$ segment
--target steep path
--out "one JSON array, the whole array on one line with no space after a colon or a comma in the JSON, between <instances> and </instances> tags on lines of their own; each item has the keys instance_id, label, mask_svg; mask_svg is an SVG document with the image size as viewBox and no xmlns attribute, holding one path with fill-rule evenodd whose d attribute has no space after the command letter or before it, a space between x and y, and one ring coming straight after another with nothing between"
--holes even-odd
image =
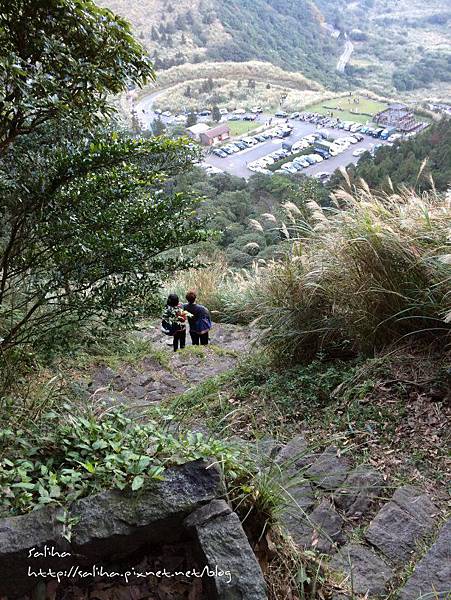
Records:
<instances>
[{"instance_id":1,"label":"steep path","mask_svg":"<svg viewBox=\"0 0 451 600\"><path fill-rule=\"evenodd\" d=\"M240 355L250 350L252 335L248 328L233 325L215 324L211 333L211 345L207 347L192 347L187 334L187 348L175 354L167 342L172 340L161 333L158 326L152 327L139 333L140 338L149 342L149 354L136 364L124 364L116 369L101 364L94 372L89 387L90 393L110 404L124 404L131 407L140 408L177 395L217 375L233 369Z\"/></svg>"}]
</instances>

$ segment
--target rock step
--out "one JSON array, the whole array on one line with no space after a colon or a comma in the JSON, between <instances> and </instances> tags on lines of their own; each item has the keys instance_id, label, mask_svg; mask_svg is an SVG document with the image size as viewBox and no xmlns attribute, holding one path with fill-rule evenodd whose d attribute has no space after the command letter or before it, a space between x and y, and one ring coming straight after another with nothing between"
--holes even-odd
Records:
<instances>
[{"instance_id":1,"label":"rock step","mask_svg":"<svg viewBox=\"0 0 451 600\"><path fill-rule=\"evenodd\" d=\"M88 386L88 392L109 404L124 404L137 407L157 402L178 395L210 378L232 369L236 363L238 354L248 351L252 342L252 332L248 328L234 325L215 324L210 337L212 345L217 346L216 350L211 347L203 347L200 354L189 352L190 343L188 335L187 346L188 351L179 351L175 353L167 343L171 338L160 333L159 326L142 331L137 334L140 339L150 342L154 348L167 354L169 364L167 367L152 356L145 357L137 366L125 365L116 371L107 366L102 365L96 369Z\"/></svg>"},{"instance_id":2,"label":"rock step","mask_svg":"<svg viewBox=\"0 0 451 600\"><path fill-rule=\"evenodd\" d=\"M399 600L419 600L420 597L429 598L436 600L441 599L445 600L451 598L451 518L442 527L435 542L422 559L418 562L412 575L400 592Z\"/></svg>"},{"instance_id":3,"label":"rock step","mask_svg":"<svg viewBox=\"0 0 451 600\"><path fill-rule=\"evenodd\" d=\"M384 505L372 521L366 533L366 540L380 551L395 564L403 564L409 561L417 548L418 543L428 534L433 531L438 512L437 508L426 494L412 486L408 485L396 490L390 502Z\"/></svg>"},{"instance_id":4,"label":"rock step","mask_svg":"<svg viewBox=\"0 0 451 600\"><path fill-rule=\"evenodd\" d=\"M349 544L342 547L338 553L333 557L329 564L330 569L343 576L343 580L340 583L348 588L353 594L357 594L371 598L375 596L381 596L385 593L387 584L393 576L393 571L390 566L375 553L372 549L360 544Z\"/></svg>"}]
</instances>

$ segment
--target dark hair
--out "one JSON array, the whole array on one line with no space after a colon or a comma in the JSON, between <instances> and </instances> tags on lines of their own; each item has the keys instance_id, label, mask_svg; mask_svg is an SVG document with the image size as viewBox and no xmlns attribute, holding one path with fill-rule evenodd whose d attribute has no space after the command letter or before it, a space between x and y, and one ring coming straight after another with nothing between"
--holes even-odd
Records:
<instances>
[{"instance_id":1,"label":"dark hair","mask_svg":"<svg viewBox=\"0 0 451 600\"><path fill-rule=\"evenodd\" d=\"M175 307L178 306L179 302L179 298L177 294L170 294L168 297L167 302L167 306Z\"/></svg>"},{"instance_id":2,"label":"dark hair","mask_svg":"<svg viewBox=\"0 0 451 600\"><path fill-rule=\"evenodd\" d=\"M194 303L196 299L197 296L195 291L193 290L191 290L186 293L186 300L190 303Z\"/></svg>"}]
</instances>

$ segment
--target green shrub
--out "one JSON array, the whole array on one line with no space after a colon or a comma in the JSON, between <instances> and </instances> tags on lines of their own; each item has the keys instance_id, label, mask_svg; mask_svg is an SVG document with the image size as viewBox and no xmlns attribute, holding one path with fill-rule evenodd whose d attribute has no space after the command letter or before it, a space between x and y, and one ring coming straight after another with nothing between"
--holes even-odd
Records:
<instances>
[{"instance_id":1,"label":"green shrub","mask_svg":"<svg viewBox=\"0 0 451 600\"><path fill-rule=\"evenodd\" d=\"M230 443L208 439L199 433L174 436L169 433L162 420L157 419L138 423L129 418L122 409L106 410L102 407L80 411L72 404L67 404L45 412L36 424L27 419L26 426L6 421L0 433L0 515L22 514L40 506L52 503L65 505L77 499L102 490L112 488L136 491L147 485L152 481L164 478L164 471L167 466L201 458L214 458L221 464L229 482L249 472L248 461L240 456L240 450Z\"/></svg>"}]
</instances>

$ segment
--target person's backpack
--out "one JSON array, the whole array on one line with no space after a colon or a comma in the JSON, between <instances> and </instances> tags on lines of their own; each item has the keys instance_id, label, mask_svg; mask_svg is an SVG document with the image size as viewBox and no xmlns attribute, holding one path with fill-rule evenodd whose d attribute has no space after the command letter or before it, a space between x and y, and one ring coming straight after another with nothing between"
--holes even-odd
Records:
<instances>
[{"instance_id":1,"label":"person's backpack","mask_svg":"<svg viewBox=\"0 0 451 600\"><path fill-rule=\"evenodd\" d=\"M195 331L200 332L204 332L210 330L212 327L212 323L210 317L207 315L202 315L197 318L195 324Z\"/></svg>"},{"instance_id":2,"label":"person's backpack","mask_svg":"<svg viewBox=\"0 0 451 600\"><path fill-rule=\"evenodd\" d=\"M161 325L161 331L166 335L170 336L174 336L174 335L177 330L175 325L168 322L163 319Z\"/></svg>"}]
</instances>

